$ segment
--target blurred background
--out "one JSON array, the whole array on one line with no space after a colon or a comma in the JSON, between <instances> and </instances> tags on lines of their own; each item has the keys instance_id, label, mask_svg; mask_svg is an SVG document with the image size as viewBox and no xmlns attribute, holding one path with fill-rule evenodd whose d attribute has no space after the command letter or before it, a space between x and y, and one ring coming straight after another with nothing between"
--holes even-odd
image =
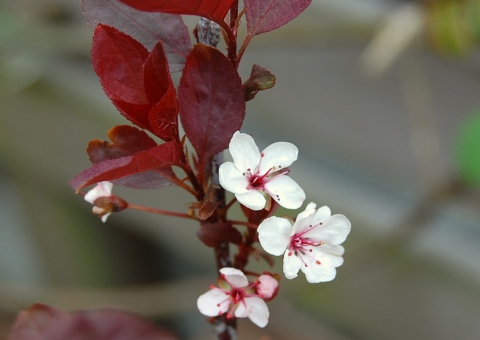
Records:
<instances>
[{"instance_id":1,"label":"blurred background","mask_svg":"<svg viewBox=\"0 0 480 340\"><path fill-rule=\"evenodd\" d=\"M352 222L353 229L345 244L345 261L333 282L311 285L301 275L294 281L282 279L279 297L270 303L271 319L266 329L258 329L247 320L240 321L240 339L390 339L477 339L480 335L480 193L480 60L477 42L480 37L480 1L474 0L399 1L395 0L314 0L312 6L293 22L276 31L254 38L239 69L246 80L254 62L270 70L277 76L277 85L249 102L243 131L252 134L261 148L281 139L298 145L300 158L292 167L292 176L307 192L307 200L331 207L333 212L345 214ZM39 301L67 311L112 306L137 312L178 333L180 339L210 339L212 330L196 308L196 300L216 278L212 251L196 238L197 223L128 210L110 217L105 225L91 213L91 207L67 185L68 180L90 165L85 149L89 139L107 139L107 131L115 125L128 124L103 94L89 59L92 32L83 19L79 0L0 0L0 338L5 338L17 312ZM141 191L115 187L113 192L132 203L185 212L190 197L175 188ZM253 269L266 270L265 263L252 263ZM282 272L280 257L272 271Z\"/></svg>"}]
</instances>

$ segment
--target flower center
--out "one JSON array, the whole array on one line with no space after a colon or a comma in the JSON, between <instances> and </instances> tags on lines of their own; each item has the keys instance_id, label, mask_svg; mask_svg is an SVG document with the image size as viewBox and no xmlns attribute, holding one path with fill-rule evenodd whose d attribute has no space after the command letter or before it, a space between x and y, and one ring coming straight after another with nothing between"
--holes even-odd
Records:
<instances>
[{"instance_id":1,"label":"flower center","mask_svg":"<svg viewBox=\"0 0 480 340\"><path fill-rule=\"evenodd\" d=\"M288 254L290 257L294 254L299 257L299 258L307 267L304 257L307 256L312 256L313 248L320 246L325 242L311 239L312 238L305 237L305 234L317 227L318 225L314 226L310 226L301 232L297 233L292 236L290 243L290 250ZM321 225L322 223L318 224Z\"/></svg>"}]
</instances>

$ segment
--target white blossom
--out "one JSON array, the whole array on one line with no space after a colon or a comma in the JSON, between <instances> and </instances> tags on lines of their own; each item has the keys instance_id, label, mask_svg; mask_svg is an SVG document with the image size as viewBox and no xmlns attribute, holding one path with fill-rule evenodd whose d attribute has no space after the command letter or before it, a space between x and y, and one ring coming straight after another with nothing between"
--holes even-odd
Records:
<instances>
[{"instance_id":1,"label":"white blossom","mask_svg":"<svg viewBox=\"0 0 480 340\"><path fill-rule=\"evenodd\" d=\"M88 202L94 205L92 209L93 213L100 216L103 223L105 223L107 219L113 210L108 206L103 206L95 205L95 201L99 198L107 197L106 198L112 197L112 191L113 183L106 181L102 181L104 182L100 182L83 197Z\"/></svg>"},{"instance_id":2,"label":"white blossom","mask_svg":"<svg viewBox=\"0 0 480 340\"><path fill-rule=\"evenodd\" d=\"M235 194L236 199L245 206L253 210L260 210L265 208L267 202L263 192L269 195L280 205L289 209L296 209L300 207L305 199L305 194L302 188L286 174L290 173L288 167L298 158L298 148L293 144L286 142L273 143L264 150L260 152L252 137L246 134L236 131L229 144L229 149L234 162L224 162L219 169L219 182L223 188Z\"/></svg>"},{"instance_id":3,"label":"white blossom","mask_svg":"<svg viewBox=\"0 0 480 340\"><path fill-rule=\"evenodd\" d=\"M201 313L207 316L214 317L227 313L227 317L234 317L242 318L247 317L259 327L265 327L268 322L269 314L268 308L264 300L255 293L254 284L249 282L247 278L242 271L234 268L225 267L220 269L221 275L221 279L219 279L219 287L213 287L207 292L201 295L197 301L197 306Z\"/></svg>"},{"instance_id":4,"label":"white blossom","mask_svg":"<svg viewBox=\"0 0 480 340\"><path fill-rule=\"evenodd\" d=\"M277 256L284 254L283 270L286 277L290 279L296 278L300 269L306 276L307 281L311 283L326 282L334 279L336 275L336 267L342 266L344 249L341 245L345 240L351 229L351 223L345 216L337 214L332 216L330 209L326 206L316 209L315 203L310 203L305 210L298 215L294 225L289 219L272 216L264 220L257 229L260 243L266 252Z\"/></svg>"}]
</instances>

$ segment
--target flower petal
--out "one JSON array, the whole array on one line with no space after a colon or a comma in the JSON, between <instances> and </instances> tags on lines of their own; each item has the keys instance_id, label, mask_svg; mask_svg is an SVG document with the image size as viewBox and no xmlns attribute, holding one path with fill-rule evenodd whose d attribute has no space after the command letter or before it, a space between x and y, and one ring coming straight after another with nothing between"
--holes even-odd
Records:
<instances>
[{"instance_id":1,"label":"flower petal","mask_svg":"<svg viewBox=\"0 0 480 340\"><path fill-rule=\"evenodd\" d=\"M267 193L271 195L274 200L282 206L288 209L296 209L300 207L303 203L306 196L303 190L294 180L289 177L285 175L280 175L273 178L265 184L265 189Z\"/></svg>"},{"instance_id":2,"label":"flower petal","mask_svg":"<svg viewBox=\"0 0 480 340\"><path fill-rule=\"evenodd\" d=\"M330 217L331 217L331 211L329 207L327 206L322 206L317 210L311 223L315 225L325 220Z\"/></svg>"},{"instance_id":3,"label":"flower petal","mask_svg":"<svg viewBox=\"0 0 480 340\"><path fill-rule=\"evenodd\" d=\"M197 306L200 312L205 315L211 317L220 315L226 312L230 304L229 297L224 291L220 289L215 287L200 296L197 300Z\"/></svg>"},{"instance_id":4,"label":"flower petal","mask_svg":"<svg viewBox=\"0 0 480 340\"><path fill-rule=\"evenodd\" d=\"M336 266L334 265L338 263L336 256L317 251L314 256L306 258L305 259L307 266L302 266L301 269L304 273L308 282L311 283L315 283L332 281L336 275Z\"/></svg>"},{"instance_id":5,"label":"flower petal","mask_svg":"<svg viewBox=\"0 0 480 340\"><path fill-rule=\"evenodd\" d=\"M221 186L226 190L235 194L239 194L247 192L247 188L249 184L248 180L236 167L233 162L224 162L219 168L219 181Z\"/></svg>"},{"instance_id":6,"label":"flower petal","mask_svg":"<svg viewBox=\"0 0 480 340\"><path fill-rule=\"evenodd\" d=\"M297 277L299 269L304 265L303 263L297 256L293 254L289 255L289 251L287 250L284 255L283 268L284 274L287 279L292 279Z\"/></svg>"},{"instance_id":7,"label":"flower petal","mask_svg":"<svg viewBox=\"0 0 480 340\"><path fill-rule=\"evenodd\" d=\"M266 204L266 200L262 193L258 191L254 190L250 190L244 193L235 194L237 200L242 204L248 208L256 211L260 210L264 208Z\"/></svg>"},{"instance_id":8,"label":"flower petal","mask_svg":"<svg viewBox=\"0 0 480 340\"><path fill-rule=\"evenodd\" d=\"M322 222L322 224L308 232L308 237L319 241L323 241L326 243L333 245L338 245L344 242L349 233L351 229L351 224L349 220L343 215L338 214L333 216Z\"/></svg>"},{"instance_id":9,"label":"flower petal","mask_svg":"<svg viewBox=\"0 0 480 340\"><path fill-rule=\"evenodd\" d=\"M277 142L272 144L262 151L263 156L261 160L259 171L260 174L265 174L268 170L273 169L273 171L277 171L284 168L290 166L293 162L297 160L298 156L298 148L294 144L286 142Z\"/></svg>"},{"instance_id":10,"label":"flower petal","mask_svg":"<svg viewBox=\"0 0 480 340\"><path fill-rule=\"evenodd\" d=\"M247 278L244 273L240 270L233 268L229 267L225 267L220 269L220 273L224 275L226 281L233 286L238 288L245 287L249 284Z\"/></svg>"},{"instance_id":11,"label":"flower petal","mask_svg":"<svg viewBox=\"0 0 480 340\"><path fill-rule=\"evenodd\" d=\"M288 246L290 241L290 232L292 228L290 221L285 218L282 218L273 216L266 219L261 223L257 229L259 241L263 249L268 253L272 255L279 256L283 254Z\"/></svg>"},{"instance_id":12,"label":"flower petal","mask_svg":"<svg viewBox=\"0 0 480 340\"><path fill-rule=\"evenodd\" d=\"M300 222L303 219L315 213L316 205L315 203L311 202L307 205L307 206L304 211L303 211L297 215L296 222Z\"/></svg>"},{"instance_id":13,"label":"flower petal","mask_svg":"<svg viewBox=\"0 0 480 340\"><path fill-rule=\"evenodd\" d=\"M248 297L244 299L245 304L240 304L237 309L235 314L238 318L237 312L240 314L239 308L243 308L249 310L248 317L253 323L262 328L266 326L268 322L269 316L269 311L265 301L258 297Z\"/></svg>"},{"instance_id":14,"label":"flower petal","mask_svg":"<svg viewBox=\"0 0 480 340\"><path fill-rule=\"evenodd\" d=\"M230 154L232 155L233 161L238 170L242 173L247 171L250 168L253 173L256 169L260 161L260 154L259 150L252 137L247 134L241 133L237 131L233 136L230 142L229 147Z\"/></svg>"},{"instance_id":15,"label":"flower petal","mask_svg":"<svg viewBox=\"0 0 480 340\"><path fill-rule=\"evenodd\" d=\"M102 181L104 182L99 182L95 187L85 194L84 199L88 202L92 204L93 204L96 199L100 197L106 197L111 196L112 186L113 188L113 183L106 181Z\"/></svg>"}]
</instances>

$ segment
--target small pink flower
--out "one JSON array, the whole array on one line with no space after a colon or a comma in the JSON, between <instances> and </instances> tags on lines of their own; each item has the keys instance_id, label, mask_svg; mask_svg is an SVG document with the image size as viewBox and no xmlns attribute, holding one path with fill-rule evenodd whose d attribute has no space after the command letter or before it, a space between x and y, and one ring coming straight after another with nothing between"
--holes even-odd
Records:
<instances>
[{"instance_id":1,"label":"small pink flower","mask_svg":"<svg viewBox=\"0 0 480 340\"><path fill-rule=\"evenodd\" d=\"M264 328L268 322L269 314L268 308L264 300L256 294L254 289L255 283L249 283L247 278L242 271L234 268L225 267L220 269L221 277L218 283L219 287L213 287L207 292L200 296L197 301L197 306L201 313L210 317L215 317L226 313L229 318L234 316L240 318L248 317L254 323L258 326Z\"/></svg>"},{"instance_id":2,"label":"small pink flower","mask_svg":"<svg viewBox=\"0 0 480 340\"><path fill-rule=\"evenodd\" d=\"M88 202L94 205L93 210L92 208L93 213L100 216L103 223L105 223L108 217L112 212L116 212L125 209L128 205L124 200L116 196L111 193L113 185L111 182L106 181L100 182L83 197Z\"/></svg>"},{"instance_id":3,"label":"small pink flower","mask_svg":"<svg viewBox=\"0 0 480 340\"><path fill-rule=\"evenodd\" d=\"M287 168L297 159L298 151L296 146L287 142L279 142L272 144L260 153L260 152L252 137L236 131L229 144L229 149L234 162L224 162L219 169L219 182L223 188L235 194L237 200L249 209L256 210L264 209L267 203L264 193L268 194L280 205L288 209L297 209L302 205L305 198L305 194L302 188L288 176L289 171Z\"/></svg>"}]
</instances>

